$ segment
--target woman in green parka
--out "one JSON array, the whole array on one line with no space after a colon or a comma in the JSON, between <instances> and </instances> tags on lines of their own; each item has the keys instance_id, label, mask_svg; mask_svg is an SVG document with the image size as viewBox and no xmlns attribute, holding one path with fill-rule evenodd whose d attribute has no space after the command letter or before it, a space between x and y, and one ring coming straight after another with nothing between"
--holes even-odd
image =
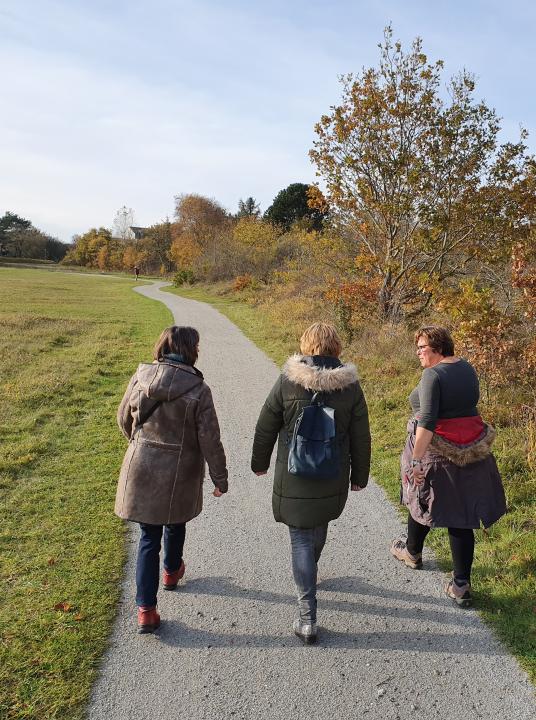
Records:
<instances>
[{"instance_id":1,"label":"woman in green parka","mask_svg":"<svg viewBox=\"0 0 536 720\"><path fill-rule=\"evenodd\" d=\"M275 520L289 526L293 572L298 594L299 618L294 621L293 628L296 635L307 644L316 641L316 596L317 566L327 535L328 523L341 515L346 502L349 488L355 492L367 486L370 463L370 435L367 405L358 380L355 365L342 363L339 358L343 346L333 325L318 322L312 325L305 331L300 341L301 354L289 358L263 406L256 426L251 466L256 475L266 475L276 439L278 442L272 502ZM332 478L314 478L291 474L288 470L289 445L297 419L304 407L310 404L314 393L320 393L325 406L335 409L336 440L340 449L340 472Z\"/></svg>"}]
</instances>

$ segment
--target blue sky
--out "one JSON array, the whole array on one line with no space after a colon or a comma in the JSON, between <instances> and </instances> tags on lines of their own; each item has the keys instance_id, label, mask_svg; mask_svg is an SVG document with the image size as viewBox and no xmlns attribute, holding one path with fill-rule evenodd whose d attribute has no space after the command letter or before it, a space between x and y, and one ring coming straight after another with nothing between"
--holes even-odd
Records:
<instances>
[{"instance_id":1,"label":"blue sky","mask_svg":"<svg viewBox=\"0 0 536 720\"><path fill-rule=\"evenodd\" d=\"M134 209L137 225L149 225L173 214L175 194L196 192L215 198L229 210L236 210L239 198L254 196L265 211L278 191L292 182L311 182L316 178L307 154L314 141L314 123L340 99L339 75L377 64L384 25L392 21L395 36L406 46L419 34L429 59L445 59L445 79L465 67L477 76L477 93L503 117L503 139L517 140L521 124L530 132L529 145L536 152L535 56L536 4L526 1L391 0L275 1L154 0L150 1L0 0L0 215L8 209L32 220L35 225L65 241L93 226L111 226L116 210L124 204Z\"/></svg>"}]
</instances>

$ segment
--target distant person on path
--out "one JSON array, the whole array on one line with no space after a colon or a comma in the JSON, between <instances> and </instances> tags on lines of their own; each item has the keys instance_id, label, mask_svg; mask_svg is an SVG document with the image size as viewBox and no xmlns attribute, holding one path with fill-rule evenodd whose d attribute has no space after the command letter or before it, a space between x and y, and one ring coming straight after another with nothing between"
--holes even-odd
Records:
<instances>
[{"instance_id":1,"label":"distant person on path","mask_svg":"<svg viewBox=\"0 0 536 720\"><path fill-rule=\"evenodd\" d=\"M139 277L139 267L135 266L134 268L135 280L137 281Z\"/></svg>"},{"instance_id":2,"label":"distant person on path","mask_svg":"<svg viewBox=\"0 0 536 720\"><path fill-rule=\"evenodd\" d=\"M422 550L425 539L431 527L448 528L453 564L452 578L444 587L446 595L458 605L464 607L471 605L471 573L474 551L474 530L482 524L487 528L506 512L505 494L491 448L495 435L494 429L482 421L477 409L479 397L479 383L475 370L469 362L454 355L454 344L448 329L436 326L424 326L415 333L415 344L423 372L419 383L409 396L414 416L408 423L408 436L401 459L402 501L409 509L407 537L394 540L391 546L391 554L410 568L422 568Z\"/></svg>"},{"instance_id":3,"label":"distant person on path","mask_svg":"<svg viewBox=\"0 0 536 720\"><path fill-rule=\"evenodd\" d=\"M266 475L275 443L278 439L272 502L275 520L288 525L290 534L293 576L297 587L299 614L293 625L294 633L306 644L314 642L317 636L317 565L327 537L328 523L341 515L347 499L349 486L354 492L363 489L368 483L370 460L370 435L367 405L359 383L355 366L351 364L344 364L338 359L342 349L340 338L332 325L318 322L312 325L302 335L300 343L301 354L289 358L262 408L255 432L251 466L256 475ZM293 474L288 470L289 442L302 409L310 404L315 393L320 395L324 404L335 411L336 440L340 456L340 466L336 474L329 477L307 477Z\"/></svg>"},{"instance_id":4,"label":"distant person on path","mask_svg":"<svg viewBox=\"0 0 536 720\"><path fill-rule=\"evenodd\" d=\"M199 334L194 328L173 326L163 331L154 349L154 363L141 363L130 381L117 413L118 425L129 442L122 466L116 495L115 512L122 519L138 522L141 530L136 571L138 618L138 633L151 633L160 626L160 617L156 607L159 582L160 552L162 533L164 537L164 555L163 588L172 591L184 575L183 549L187 522L198 515L202 508L202 489L206 459L214 488L213 495L218 498L228 490L226 459L220 438L220 431L210 389L204 381L202 373L194 367L198 356Z\"/></svg>"}]
</instances>

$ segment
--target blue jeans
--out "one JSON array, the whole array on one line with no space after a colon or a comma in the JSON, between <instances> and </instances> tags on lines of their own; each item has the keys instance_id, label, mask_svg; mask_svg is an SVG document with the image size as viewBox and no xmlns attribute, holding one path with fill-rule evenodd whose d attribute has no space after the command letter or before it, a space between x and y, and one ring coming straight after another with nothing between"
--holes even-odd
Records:
<instances>
[{"instance_id":1,"label":"blue jeans","mask_svg":"<svg viewBox=\"0 0 536 720\"><path fill-rule=\"evenodd\" d=\"M316 623L317 600L316 596L317 574L317 564L320 558L327 536L328 524L306 529L289 526L291 545L293 575L298 595L298 603L300 619L305 623Z\"/></svg>"},{"instance_id":2,"label":"blue jeans","mask_svg":"<svg viewBox=\"0 0 536 720\"><path fill-rule=\"evenodd\" d=\"M137 587L136 604L141 607L152 607L157 605L157 594L159 583L161 538L164 529L164 567L171 572L178 570L181 564L185 537L186 523L181 523L163 526L140 523L141 535L138 550L136 573L136 583Z\"/></svg>"}]
</instances>

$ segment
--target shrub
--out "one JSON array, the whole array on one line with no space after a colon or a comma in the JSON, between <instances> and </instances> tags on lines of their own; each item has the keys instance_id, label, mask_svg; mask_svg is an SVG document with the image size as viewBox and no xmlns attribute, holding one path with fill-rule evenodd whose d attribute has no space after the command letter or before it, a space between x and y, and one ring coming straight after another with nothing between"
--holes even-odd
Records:
<instances>
[{"instance_id":1,"label":"shrub","mask_svg":"<svg viewBox=\"0 0 536 720\"><path fill-rule=\"evenodd\" d=\"M241 291L248 288L252 288L254 284L254 279L252 275L248 273L244 274L236 277L233 283L233 290L237 292Z\"/></svg>"},{"instance_id":2,"label":"shrub","mask_svg":"<svg viewBox=\"0 0 536 720\"><path fill-rule=\"evenodd\" d=\"M196 279L193 271L186 269L180 269L174 276L173 280L173 284L175 287L179 287L185 284L191 284L195 283Z\"/></svg>"}]
</instances>

